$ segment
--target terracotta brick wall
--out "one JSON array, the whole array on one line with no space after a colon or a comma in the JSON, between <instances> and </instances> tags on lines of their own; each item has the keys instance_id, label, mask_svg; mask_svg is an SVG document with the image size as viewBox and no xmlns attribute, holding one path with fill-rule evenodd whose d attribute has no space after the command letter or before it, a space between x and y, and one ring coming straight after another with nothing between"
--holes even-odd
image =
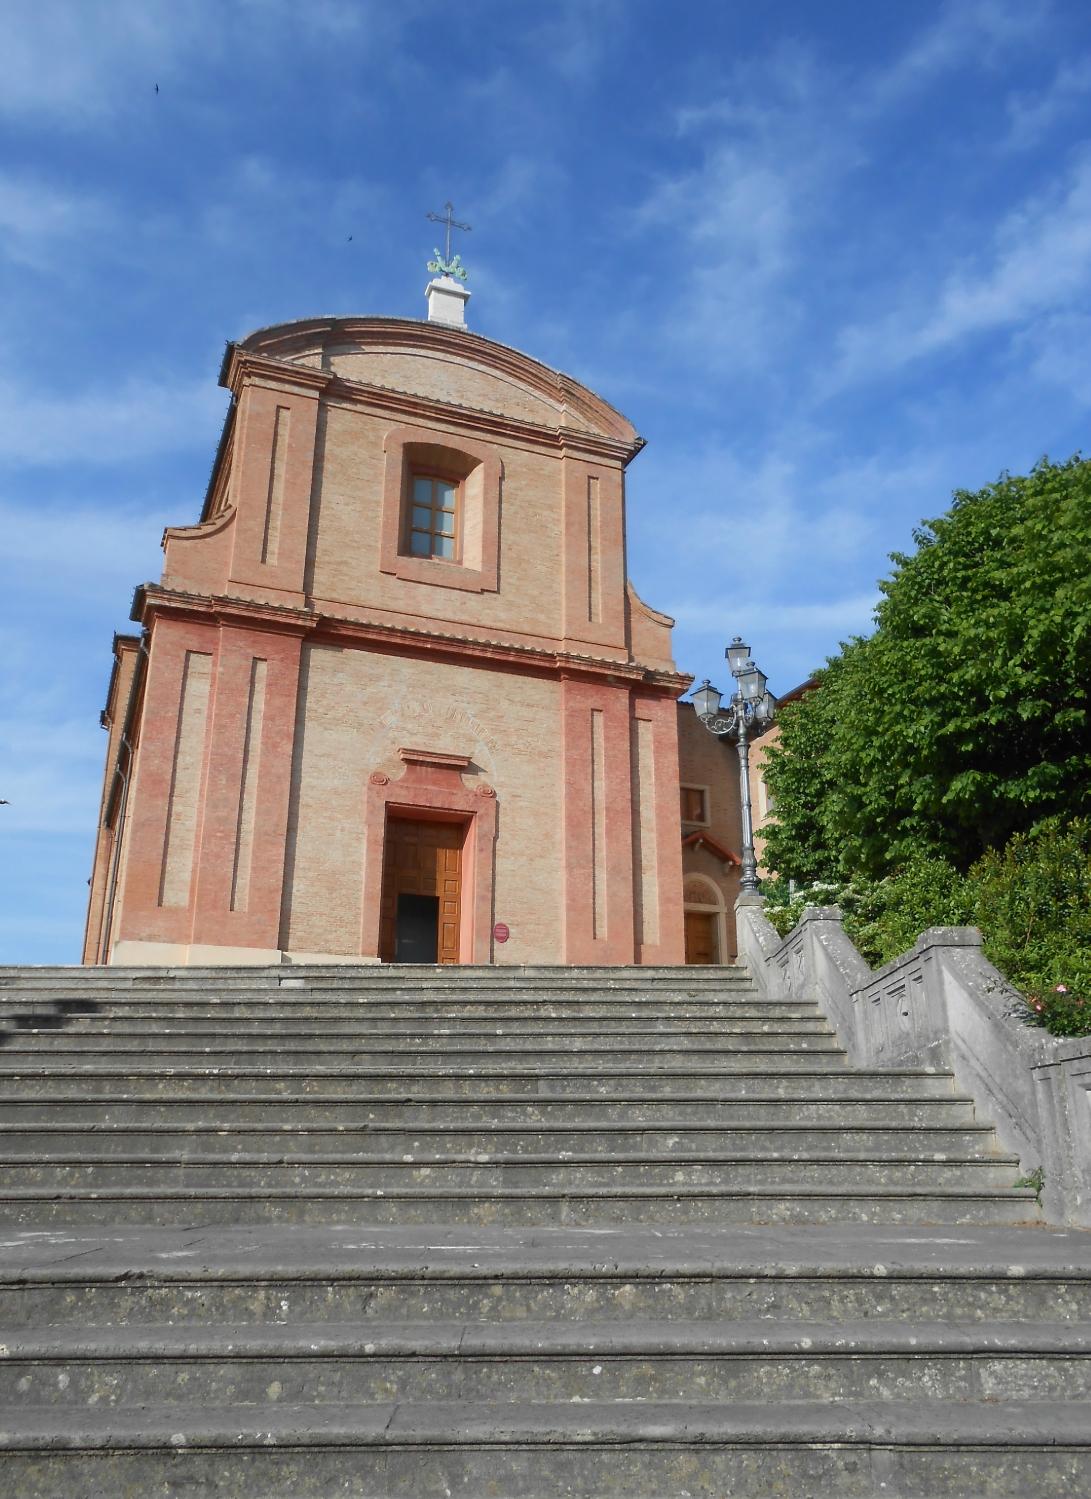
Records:
<instances>
[{"instance_id":1,"label":"terracotta brick wall","mask_svg":"<svg viewBox=\"0 0 1091 1499\"><path fill-rule=\"evenodd\" d=\"M384 835L368 787L395 796L405 747L468 759L458 797L486 785L495 795L495 840L488 882L493 911L472 905L483 931L463 934L462 951L487 952L492 920L505 922L512 936L494 955L501 962L677 962L681 956L681 873L674 696L685 684L670 663L670 622L627 591L624 549L624 467L641 445L629 423L589 391L501 345L424 323L349 320L266 330L228 351L224 377L237 399L200 523L167 530L163 584L142 589L140 614L150 633L150 661L127 860L118 888L117 936L127 960L276 960L281 953L354 957L372 953L371 840ZM464 482L465 546L461 563L399 556L403 478L432 452L442 452Z\"/></svg>"},{"instance_id":2,"label":"terracotta brick wall","mask_svg":"<svg viewBox=\"0 0 1091 1499\"><path fill-rule=\"evenodd\" d=\"M512 937L495 955L499 962L562 962L562 818L560 686L547 680L436 662L318 646L305 649L293 771L292 798L282 946L293 951L352 953L360 951L365 792L369 774L378 770L397 780L405 771L397 749L416 746L470 757L465 783L489 783L497 792L495 919L508 923Z\"/></svg>"}]
</instances>

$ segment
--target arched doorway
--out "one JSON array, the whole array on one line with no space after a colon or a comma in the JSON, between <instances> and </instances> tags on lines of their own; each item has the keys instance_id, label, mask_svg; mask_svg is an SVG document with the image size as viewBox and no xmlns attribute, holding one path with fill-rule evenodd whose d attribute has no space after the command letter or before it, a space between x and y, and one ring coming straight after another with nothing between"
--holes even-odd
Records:
<instances>
[{"instance_id":1,"label":"arched doorway","mask_svg":"<svg viewBox=\"0 0 1091 1499\"><path fill-rule=\"evenodd\" d=\"M724 900L722 893L713 881L698 873L686 876L683 889L685 940L685 960L687 964L710 965L728 961L728 951Z\"/></svg>"}]
</instances>

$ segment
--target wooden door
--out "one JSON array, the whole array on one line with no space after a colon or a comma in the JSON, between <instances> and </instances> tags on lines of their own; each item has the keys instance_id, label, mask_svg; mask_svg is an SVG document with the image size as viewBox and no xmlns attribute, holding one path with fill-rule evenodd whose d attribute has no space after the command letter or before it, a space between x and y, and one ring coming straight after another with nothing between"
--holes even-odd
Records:
<instances>
[{"instance_id":1,"label":"wooden door","mask_svg":"<svg viewBox=\"0 0 1091 1499\"><path fill-rule=\"evenodd\" d=\"M435 896L438 900L436 951L440 964L454 964L459 962L461 898L462 848L465 830L464 824L392 817L387 822L384 855L384 874L380 918L380 956L383 962L394 961L398 945L399 895ZM403 913L412 904L403 903Z\"/></svg>"},{"instance_id":2,"label":"wooden door","mask_svg":"<svg viewBox=\"0 0 1091 1499\"><path fill-rule=\"evenodd\" d=\"M684 914L685 960L686 964L714 964L718 962L716 923L716 913L685 910Z\"/></svg>"}]
</instances>

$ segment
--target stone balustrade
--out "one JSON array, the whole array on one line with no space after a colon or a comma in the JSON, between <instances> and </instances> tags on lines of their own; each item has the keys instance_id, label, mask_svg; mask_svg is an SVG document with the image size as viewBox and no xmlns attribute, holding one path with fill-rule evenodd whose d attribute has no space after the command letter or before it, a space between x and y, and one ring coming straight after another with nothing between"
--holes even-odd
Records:
<instances>
[{"instance_id":1,"label":"stone balustrade","mask_svg":"<svg viewBox=\"0 0 1091 1499\"><path fill-rule=\"evenodd\" d=\"M981 1115L993 1121L1001 1144L1019 1155L1025 1172L1043 1171L1042 1207L1051 1222L1091 1227L1091 1037L1059 1039L1024 1023L1018 1012L1021 999L1010 983L983 955L981 932L971 927L928 928L910 950L873 972L847 936L837 907L807 907L793 931L782 940L764 914L761 896L742 896L736 906L739 954L767 998L818 1000L854 1064L863 1067L933 1067L952 1070L960 1087L972 1096Z\"/></svg>"}]
</instances>

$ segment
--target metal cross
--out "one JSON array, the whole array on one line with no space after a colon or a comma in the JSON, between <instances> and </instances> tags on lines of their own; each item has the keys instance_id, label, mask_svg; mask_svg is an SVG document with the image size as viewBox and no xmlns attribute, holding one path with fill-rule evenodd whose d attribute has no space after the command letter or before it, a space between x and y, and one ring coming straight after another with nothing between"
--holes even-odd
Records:
<instances>
[{"instance_id":1,"label":"metal cross","mask_svg":"<svg viewBox=\"0 0 1091 1499\"><path fill-rule=\"evenodd\" d=\"M473 226L456 221L453 217L454 210L452 203L448 201L445 205L445 215L440 215L430 212L426 215L429 221L445 224L445 259L449 262L451 258L451 228L469 232Z\"/></svg>"}]
</instances>

